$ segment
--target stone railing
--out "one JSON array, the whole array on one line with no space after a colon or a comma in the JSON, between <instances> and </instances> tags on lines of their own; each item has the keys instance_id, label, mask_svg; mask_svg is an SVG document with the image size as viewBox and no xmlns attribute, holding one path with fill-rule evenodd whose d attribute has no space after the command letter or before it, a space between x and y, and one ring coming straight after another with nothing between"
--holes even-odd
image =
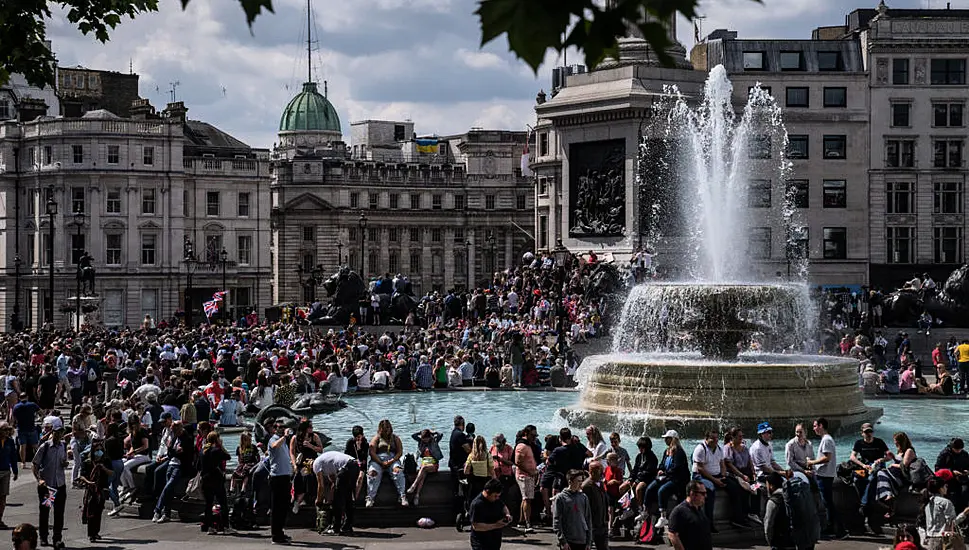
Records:
<instances>
[{"instance_id":1,"label":"stone railing","mask_svg":"<svg viewBox=\"0 0 969 550\"><path fill-rule=\"evenodd\" d=\"M191 173L199 175L214 174L230 175L253 176L264 175L267 173L266 169L260 169L260 162L255 159L228 159L206 158L183 158L183 167L187 173Z\"/></svg>"},{"instance_id":2,"label":"stone railing","mask_svg":"<svg viewBox=\"0 0 969 550\"><path fill-rule=\"evenodd\" d=\"M164 135L170 131L174 136L181 135L181 128L176 125L171 125L167 122L149 121L115 120L61 119L29 123L24 126L24 138L62 135L98 133L103 134L130 135Z\"/></svg>"}]
</instances>

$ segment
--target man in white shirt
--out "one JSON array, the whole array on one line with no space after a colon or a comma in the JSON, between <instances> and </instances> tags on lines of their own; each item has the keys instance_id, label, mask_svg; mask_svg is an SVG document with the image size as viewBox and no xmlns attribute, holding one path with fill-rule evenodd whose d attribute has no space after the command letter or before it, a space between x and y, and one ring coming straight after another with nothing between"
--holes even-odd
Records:
<instances>
[{"instance_id":1,"label":"man in white shirt","mask_svg":"<svg viewBox=\"0 0 969 550\"><path fill-rule=\"evenodd\" d=\"M473 386L475 370L474 365L469 360L469 356L463 356L463 362L459 365L459 370L461 374L462 386Z\"/></svg>"},{"instance_id":2,"label":"man in white shirt","mask_svg":"<svg viewBox=\"0 0 969 550\"><path fill-rule=\"evenodd\" d=\"M828 432L828 422L824 417L815 419L813 426L813 432L822 438L818 448L818 457L808 461L808 466L814 468L815 478L823 500L828 513L829 524L826 530L838 538L845 538L847 533L839 518L833 499L833 484L837 471L837 465L836 446L834 440Z\"/></svg>"},{"instance_id":3,"label":"man in white shirt","mask_svg":"<svg viewBox=\"0 0 969 550\"><path fill-rule=\"evenodd\" d=\"M803 424L798 424L795 428L795 437L788 441L785 447L785 458L789 468L791 471L804 473L809 477L814 475L813 471L809 466L809 462L815 458L813 446L807 438Z\"/></svg>"},{"instance_id":4,"label":"man in white shirt","mask_svg":"<svg viewBox=\"0 0 969 550\"><path fill-rule=\"evenodd\" d=\"M784 469L774 460L772 445L773 432L772 428L768 422L763 422L758 425L758 440L751 446L750 451L751 461L754 466L757 477L763 483L767 475L773 472L782 473L786 473Z\"/></svg>"},{"instance_id":5,"label":"man in white shirt","mask_svg":"<svg viewBox=\"0 0 969 550\"><path fill-rule=\"evenodd\" d=\"M362 360L357 363L357 368L354 372L357 378L357 387L358 391L369 391L371 388L371 370L367 361Z\"/></svg>"},{"instance_id":6,"label":"man in white shirt","mask_svg":"<svg viewBox=\"0 0 969 550\"><path fill-rule=\"evenodd\" d=\"M704 510L711 526L712 532L716 532L713 515L716 491L726 486L723 480L725 472L723 449L718 445L718 435L715 430L711 430L706 433L704 441L697 445L692 456L693 479L702 483L707 488L707 495Z\"/></svg>"},{"instance_id":7,"label":"man in white shirt","mask_svg":"<svg viewBox=\"0 0 969 550\"><path fill-rule=\"evenodd\" d=\"M506 300L508 307L509 313L513 314L517 314L519 306L519 297L517 293L512 289L507 295Z\"/></svg>"}]
</instances>

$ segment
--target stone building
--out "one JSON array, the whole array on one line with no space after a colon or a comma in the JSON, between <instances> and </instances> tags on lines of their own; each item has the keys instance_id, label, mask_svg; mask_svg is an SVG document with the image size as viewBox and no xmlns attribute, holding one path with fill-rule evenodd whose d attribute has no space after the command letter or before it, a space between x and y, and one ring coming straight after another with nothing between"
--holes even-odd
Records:
<instances>
[{"instance_id":1,"label":"stone building","mask_svg":"<svg viewBox=\"0 0 969 550\"><path fill-rule=\"evenodd\" d=\"M139 96L139 75L92 69L79 66L77 67L58 67L56 77L57 83L56 88L61 108L60 114L70 118L80 117L83 113L94 110L104 109L122 118L129 118L130 109Z\"/></svg>"},{"instance_id":2,"label":"stone building","mask_svg":"<svg viewBox=\"0 0 969 550\"><path fill-rule=\"evenodd\" d=\"M457 136L417 138L413 122L367 120L351 123L351 146L342 141L339 120L331 103L311 82L284 108L279 129L280 143L272 153L272 213L274 300L305 302L321 297L307 274L316 268L326 277L344 263L370 277L397 272L412 278L416 292L466 287L488 277L498 267L509 267L534 246L530 229L533 221L533 181L520 175L520 158L527 138L524 132L473 129Z\"/></svg>"},{"instance_id":3,"label":"stone building","mask_svg":"<svg viewBox=\"0 0 969 550\"><path fill-rule=\"evenodd\" d=\"M786 40L741 40L731 31L716 31L691 51L694 68L703 72L723 64L733 85L733 99L738 112L746 105L750 88L758 84L772 95L782 109L789 142L786 155L792 164L790 179L783 181L757 179L750 182L746 207L755 210L749 253L756 258L764 276L780 273L787 277L795 256L806 254L810 261L810 281L824 285L862 285L867 283L869 253L868 248L868 77L865 71L861 44L855 40L836 39ZM788 234L781 211L790 193L796 211L792 236Z\"/></svg>"},{"instance_id":4,"label":"stone building","mask_svg":"<svg viewBox=\"0 0 969 550\"><path fill-rule=\"evenodd\" d=\"M890 9L883 4L876 10L859 8L848 15L844 33L863 44L870 89L870 245L872 286L895 287L916 273L928 272L941 281L956 267L966 261L966 104L969 99L966 71L969 54L969 9Z\"/></svg>"},{"instance_id":5,"label":"stone building","mask_svg":"<svg viewBox=\"0 0 969 550\"><path fill-rule=\"evenodd\" d=\"M268 303L269 253L268 151L253 149L206 123L186 119L187 108L180 102L171 103L160 115L143 99L130 106L131 118L121 118L106 110L89 111L76 118L43 118L29 122L0 122L0 223L4 224L0 248L3 270L0 280L0 312L8 328L15 311L26 327L38 327L49 320L60 327L71 323L78 261L84 251L91 253L97 273L97 312L92 319L110 326L138 325L147 313L156 319L170 318L185 305L187 270L195 275L191 298L196 322L202 319L201 302L223 287L221 270L224 265L230 306L239 311ZM185 239L196 243L198 261L184 262ZM227 250L224 264L221 249Z\"/></svg>"}]
</instances>

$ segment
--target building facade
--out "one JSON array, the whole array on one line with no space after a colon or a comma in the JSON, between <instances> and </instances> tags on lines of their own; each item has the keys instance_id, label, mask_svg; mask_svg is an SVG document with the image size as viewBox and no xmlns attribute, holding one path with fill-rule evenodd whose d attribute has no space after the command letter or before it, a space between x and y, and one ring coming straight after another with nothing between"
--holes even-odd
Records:
<instances>
[{"instance_id":1,"label":"building facade","mask_svg":"<svg viewBox=\"0 0 969 550\"><path fill-rule=\"evenodd\" d=\"M314 284L307 284L314 269L327 276L344 263L367 277L401 273L412 280L416 293L467 287L489 278L496 269L514 266L525 252L533 249L533 179L521 176L520 160L526 139L525 132L474 129L456 136L416 138L413 122L367 120L351 124L352 144L348 147L341 139L339 121L330 102L312 86L306 86L285 108L280 125L281 144L272 153L272 231L275 302L306 302L323 297Z\"/></svg>"},{"instance_id":2,"label":"building facade","mask_svg":"<svg viewBox=\"0 0 969 550\"><path fill-rule=\"evenodd\" d=\"M186 109L181 102L172 103L158 116L144 99L131 106L132 118L121 118L105 110L90 111L77 118L48 118L25 122L0 122L0 219L5 226L0 244L3 272L0 276L0 312L9 328L15 313L26 328L37 328L49 321L56 326L68 326L73 318L77 263L86 250L94 259L98 311L87 318L111 326L138 326L146 314L155 319L170 318L185 307L187 270L194 271L194 291L189 293L198 321L202 319L200 303L225 286L229 288L229 308L247 308L268 303L268 151L255 150L207 124L185 119ZM185 240L203 244L197 262L184 262ZM222 246L227 251L224 256L208 249ZM221 283L224 266L226 284Z\"/></svg>"}]
</instances>

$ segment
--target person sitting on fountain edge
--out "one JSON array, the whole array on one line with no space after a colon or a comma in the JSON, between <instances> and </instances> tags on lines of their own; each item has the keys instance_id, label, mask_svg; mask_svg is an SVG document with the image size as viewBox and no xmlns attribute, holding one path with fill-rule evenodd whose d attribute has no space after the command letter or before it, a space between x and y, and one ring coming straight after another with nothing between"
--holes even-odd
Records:
<instances>
[{"instance_id":1,"label":"person sitting on fountain edge","mask_svg":"<svg viewBox=\"0 0 969 550\"><path fill-rule=\"evenodd\" d=\"M786 475L788 472L785 470L775 461L772 446L773 430L770 424L766 421L759 424L757 428L758 434L758 439L750 448L750 455L758 480L762 483L764 483L768 475L774 472Z\"/></svg>"}]
</instances>

